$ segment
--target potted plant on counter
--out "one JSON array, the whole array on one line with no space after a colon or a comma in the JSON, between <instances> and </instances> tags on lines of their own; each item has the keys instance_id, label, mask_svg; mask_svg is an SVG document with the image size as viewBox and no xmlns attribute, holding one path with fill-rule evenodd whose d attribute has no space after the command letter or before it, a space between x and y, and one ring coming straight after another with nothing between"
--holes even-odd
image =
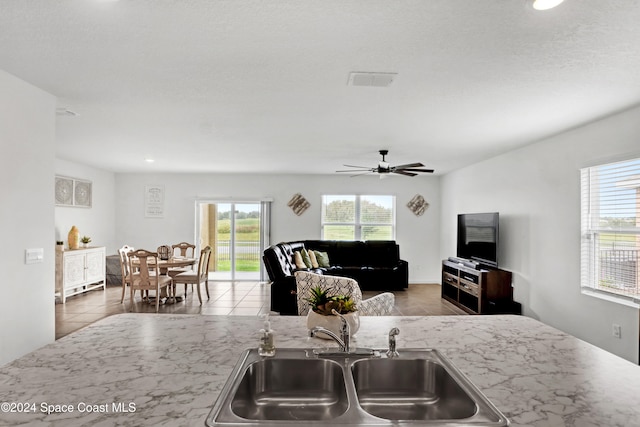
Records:
<instances>
[{"instance_id":1,"label":"potted plant on counter","mask_svg":"<svg viewBox=\"0 0 640 427\"><path fill-rule=\"evenodd\" d=\"M306 300L309 304L311 309L308 313L307 318L307 326L309 330L320 325L340 336L341 322L340 318L332 313L334 309L346 319L350 327L350 331L353 336L359 328L360 323L355 303L349 295L331 295L332 289L323 289L319 286L310 289L310 295ZM324 333L316 335L321 338L330 339Z\"/></svg>"},{"instance_id":2,"label":"potted plant on counter","mask_svg":"<svg viewBox=\"0 0 640 427\"><path fill-rule=\"evenodd\" d=\"M83 236L81 239L81 243L82 243L84 248L88 247L88 245L91 241L91 238L87 236Z\"/></svg>"}]
</instances>

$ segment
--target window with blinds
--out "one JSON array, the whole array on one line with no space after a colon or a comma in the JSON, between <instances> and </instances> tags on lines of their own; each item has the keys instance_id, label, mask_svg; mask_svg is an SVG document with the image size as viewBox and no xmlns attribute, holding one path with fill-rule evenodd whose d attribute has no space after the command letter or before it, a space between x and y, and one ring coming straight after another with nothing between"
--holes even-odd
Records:
<instances>
[{"instance_id":1,"label":"window with blinds","mask_svg":"<svg viewBox=\"0 0 640 427\"><path fill-rule=\"evenodd\" d=\"M581 283L583 291L590 293L594 292L615 297L614 299L622 302L626 301L636 304L640 303L640 159L600 165L581 169Z\"/></svg>"},{"instance_id":2,"label":"window with blinds","mask_svg":"<svg viewBox=\"0 0 640 427\"><path fill-rule=\"evenodd\" d=\"M321 218L322 238L328 240L395 240L395 197L386 195L323 195L322 200L322 213Z\"/></svg>"}]
</instances>

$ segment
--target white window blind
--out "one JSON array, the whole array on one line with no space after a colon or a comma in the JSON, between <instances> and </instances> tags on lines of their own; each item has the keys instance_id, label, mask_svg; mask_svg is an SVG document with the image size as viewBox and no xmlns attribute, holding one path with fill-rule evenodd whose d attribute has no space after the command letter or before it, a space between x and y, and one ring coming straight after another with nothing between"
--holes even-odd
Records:
<instances>
[{"instance_id":1,"label":"white window blind","mask_svg":"<svg viewBox=\"0 0 640 427\"><path fill-rule=\"evenodd\" d=\"M321 220L322 238L329 240L395 240L395 197L387 195L323 195L322 200L322 215Z\"/></svg>"},{"instance_id":2,"label":"white window blind","mask_svg":"<svg viewBox=\"0 0 640 427\"><path fill-rule=\"evenodd\" d=\"M581 169L581 283L583 291L607 294L618 300L627 300L637 304L640 300L640 289L639 285L640 269L640 159L607 164Z\"/></svg>"}]
</instances>

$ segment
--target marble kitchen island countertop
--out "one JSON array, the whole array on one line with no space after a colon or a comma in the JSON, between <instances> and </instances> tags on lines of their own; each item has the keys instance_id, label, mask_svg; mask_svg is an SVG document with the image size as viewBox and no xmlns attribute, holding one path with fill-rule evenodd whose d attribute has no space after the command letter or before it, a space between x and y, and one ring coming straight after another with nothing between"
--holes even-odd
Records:
<instances>
[{"instance_id":1,"label":"marble kitchen island countertop","mask_svg":"<svg viewBox=\"0 0 640 427\"><path fill-rule=\"evenodd\" d=\"M202 426L218 394L243 350L257 345L261 323L256 317L148 314L120 314L104 319L20 358L0 368L0 426ZM362 317L360 330L352 341L355 346L386 348L388 330L399 327L398 348L436 348L448 357L510 420L512 426L640 426L640 367L526 316L436 316L432 317ZM334 342L307 337L305 317L272 316L271 321L275 334L277 347L306 347L335 346Z\"/></svg>"}]
</instances>

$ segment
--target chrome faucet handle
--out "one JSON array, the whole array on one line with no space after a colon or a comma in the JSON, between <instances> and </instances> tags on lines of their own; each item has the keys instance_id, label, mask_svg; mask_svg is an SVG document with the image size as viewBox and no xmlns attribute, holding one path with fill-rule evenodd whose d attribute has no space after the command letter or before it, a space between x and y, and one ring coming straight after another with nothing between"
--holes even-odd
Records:
<instances>
[{"instance_id":1,"label":"chrome faucet handle","mask_svg":"<svg viewBox=\"0 0 640 427\"><path fill-rule=\"evenodd\" d=\"M341 338L344 344L344 351L349 354L350 350L350 327L345 317L339 313L334 309L332 309L332 314L336 315L336 316L340 317L341 321Z\"/></svg>"},{"instance_id":2,"label":"chrome faucet handle","mask_svg":"<svg viewBox=\"0 0 640 427\"><path fill-rule=\"evenodd\" d=\"M399 357L399 354L396 349L396 336L400 334L400 332L398 328L395 327L390 330L388 337L389 348L385 355L390 358Z\"/></svg>"}]
</instances>

